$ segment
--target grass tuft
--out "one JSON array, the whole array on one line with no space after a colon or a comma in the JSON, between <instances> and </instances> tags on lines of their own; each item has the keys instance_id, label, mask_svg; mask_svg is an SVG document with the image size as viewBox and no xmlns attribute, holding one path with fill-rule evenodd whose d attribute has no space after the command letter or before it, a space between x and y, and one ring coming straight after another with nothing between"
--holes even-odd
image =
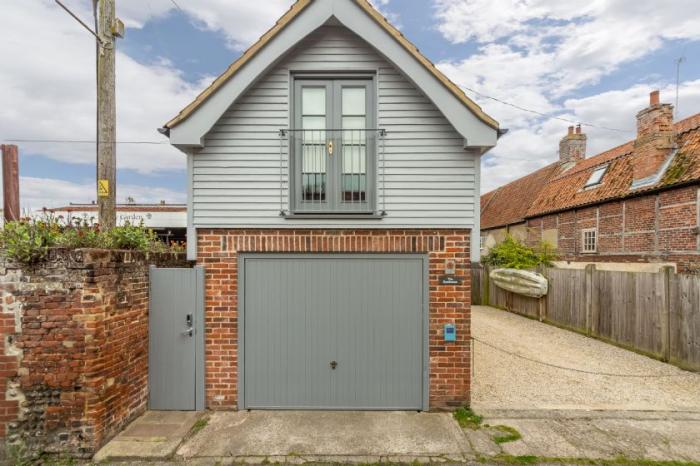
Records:
<instances>
[{"instance_id":1,"label":"grass tuft","mask_svg":"<svg viewBox=\"0 0 700 466\"><path fill-rule=\"evenodd\" d=\"M514 428L509 426L502 425L498 425L493 427L500 432L492 437L496 444L501 444L516 441L521 439L522 435Z\"/></svg>"},{"instance_id":2,"label":"grass tuft","mask_svg":"<svg viewBox=\"0 0 700 466\"><path fill-rule=\"evenodd\" d=\"M479 428L483 420L482 416L475 414L469 407L463 407L456 410L453 414L453 416L458 423L462 428L469 428L475 430Z\"/></svg>"},{"instance_id":3,"label":"grass tuft","mask_svg":"<svg viewBox=\"0 0 700 466\"><path fill-rule=\"evenodd\" d=\"M204 416L199 418L193 425L190 432L191 435L195 435L207 426L209 420L208 416Z\"/></svg>"}]
</instances>

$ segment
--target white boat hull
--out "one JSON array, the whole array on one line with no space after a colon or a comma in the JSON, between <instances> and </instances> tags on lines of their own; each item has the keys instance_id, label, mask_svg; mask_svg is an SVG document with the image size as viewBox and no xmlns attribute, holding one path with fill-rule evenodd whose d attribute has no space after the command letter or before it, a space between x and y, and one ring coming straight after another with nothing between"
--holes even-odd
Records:
<instances>
[{"instance_id":1,"label":"white boat hull","mask_svg":"<svg viewBox=\"0 0 700 466\"><path fill-rule=\"evenodd\" d=\"M525 270L499 268L490 272L489 276L492 282L498 287L514 293L530 297L539 298L546 295L548 291L548 280L541 274Z\"/></svg>"}]
</instances>

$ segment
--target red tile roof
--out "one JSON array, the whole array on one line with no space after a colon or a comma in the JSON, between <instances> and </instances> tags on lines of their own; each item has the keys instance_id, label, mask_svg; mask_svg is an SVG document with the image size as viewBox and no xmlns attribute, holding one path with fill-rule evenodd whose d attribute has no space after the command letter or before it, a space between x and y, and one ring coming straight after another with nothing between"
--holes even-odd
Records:
<instances>
[{"instance_id":1,"label":"red tile roof","mask_svg":"<svg viewBox=\"0 0 700 466\"><path fill-rule=\"evenodd\" d=\"M700 183L700 113L673 124L677 135L678 149L671 163L658 183L639 189L632 190L632 158L634 147L631 141L579 162L569 170L561 170L558 162L530 174L482 196L482 228L487 229L521 222L528 218L626 197L675 185L696 181ZM595 169L605 165L609 166L600 184L590 189L584 189L584 185Z\"/></svg>"},{"instance_id":2,"label":"red tile roof","mask_svg":"<svg viewBox=\"0 0 700 466\"><path fill-rule=\"evenodd\" d=\"M488 229L523 222L527 211L532 201L536 198L547 183L560 169L560 163L556 162L481 196L481 229Z\"/></svg>"}]
</instances>

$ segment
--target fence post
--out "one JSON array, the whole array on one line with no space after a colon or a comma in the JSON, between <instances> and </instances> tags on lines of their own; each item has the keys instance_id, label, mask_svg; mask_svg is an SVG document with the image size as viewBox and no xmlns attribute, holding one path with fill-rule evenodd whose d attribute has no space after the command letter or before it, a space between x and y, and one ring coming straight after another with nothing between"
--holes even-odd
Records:
<instances>
[{"instance_id":1,"label":"fence post","mask_svg":"<svg viewBox=\"0 0 700 466\"><path fill-rule=\"evenodd\" d=\"M670 361L671 351L671 283L672 275L674 272L674 268L670 266L664 266L661 271L663 280L664 299L663 297L663 307L661 311L660 321L661 325L661 350L662 360L666 362Z\"/></svg>"},{"instance_id":2,"label":"fence post","mask_svg":"<svg viewBox=\"0 0 700 466\"><path fill-rule=\"evenodd\" d=\"M540 322L542 322L546 319L547 315L547 294L539 298L538 317ZM546 267L542 266L538 266L538 272L542 275L549 281ZM548 293L549 295L549 285L548 287Z\"/></svg>"},{"instance_id":3,"label":"fence post","mask_svg":"<svg viewBox=\"0 0 700 466\"><path fill-rule=\"evenodd\" d=\"M594 299L593 293L594 275L596 268L595 264L588 264L585 268L585 284L584 293L586 317L585 320L586 334L590 336L593 333L594 321L593 303Z\"/></svg>"},{"instance_id":4,"label":"fence post","mask_svg":"<svg viewBox=\"0 0 700 466\"><path fill-rule=\"evenodd\" d=\"M482 304L489 306L490 304L490 279L489 274L490 270L488 265L484 264L483 268L484 276L482 290L483 288Z\"/></svg>"}]
</instances>

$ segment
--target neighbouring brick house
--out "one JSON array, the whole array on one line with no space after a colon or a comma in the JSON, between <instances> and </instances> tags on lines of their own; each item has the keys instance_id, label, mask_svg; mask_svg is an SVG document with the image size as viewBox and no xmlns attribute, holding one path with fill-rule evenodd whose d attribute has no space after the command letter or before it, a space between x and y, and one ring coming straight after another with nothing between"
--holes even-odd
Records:
<instances>
[{"instance_id":1,"label":"neighbouring brick house","mask_svg":"<svg viewBox=\"0 0 700 466\"><path fill-rule=\"evenodd\" d=\"M486 250L504 238L508 232L532 245L544 240L556 246L563 260L585 262L668 262L677 264L678 270L688 272L700 270L700 114L673 123L673 106L659 102L659 92L650 94L650 105L637 114L637 139L585 159L586 134L572 127L560 143L560 160L482 196L482 245Z\"/></svg>"},{"instance_id":2,"label":"neighbouring brick house","mask_svg":"<svg viewBox=\"0 0 700 466\"><path fill-rule=\"evenodd\" d=\"M190 105L161 129L188 159L188 256L205 268L205 353L206 405L211 408L376 409L442 409L468 404L470 394L470 261L480 252L469 244L478 240L480 156L496 144L499 124L487 115L396 30L365 0L299 0L273 27Z\"/></svg>"}]
</instances>

